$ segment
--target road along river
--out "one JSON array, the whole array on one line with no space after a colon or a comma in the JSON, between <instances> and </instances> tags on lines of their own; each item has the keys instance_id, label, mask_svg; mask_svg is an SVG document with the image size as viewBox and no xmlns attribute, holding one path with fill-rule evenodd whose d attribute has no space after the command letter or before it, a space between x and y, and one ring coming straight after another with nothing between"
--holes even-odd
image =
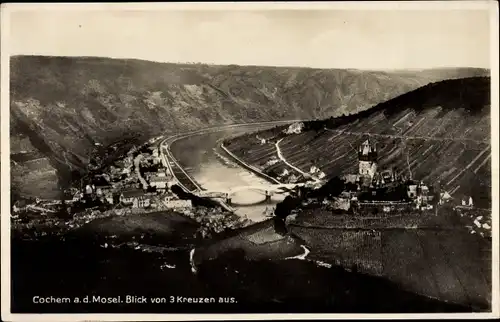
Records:
<instances>
[{"instance_id":1,"label":"road along river","mask_svg":"<svg viewBox=\"0 0 500 322\"><path fill-rule=\"evenodd\" d=\"M212 191L226 191L232 188L243 186L269 184L267 181L234 163L231 157L220 148L220 142L225 138L271 127L276 124L244 126L206 133L197 134L176 140L170 146L173 155L191 177L204 189ZM237 191L231 196L232 206L238 215L247 216L251 221L258 222L267 219L266 214L272 213L272 209L284 198L285 194L273 195L270 201L265 201L264 191L249 190Z\"/></svg>"}]
</instances>

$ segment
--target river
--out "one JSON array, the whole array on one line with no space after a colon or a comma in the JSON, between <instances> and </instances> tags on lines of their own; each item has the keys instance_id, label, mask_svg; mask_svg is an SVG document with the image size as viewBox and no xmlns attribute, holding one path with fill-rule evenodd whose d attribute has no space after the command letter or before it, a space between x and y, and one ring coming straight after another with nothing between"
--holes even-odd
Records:
<instances>
[{"instance_id":1,"label":"river","mask_svg":"<svg viewBox=\"0 0 500 322\"><path fill-rule=\"evenodd\" d=\"M236 164L232 160L224 151L219 148L219 141L232 135L242 134L253 129L246 128L244 129L231 129L213 133L200 135L196 135L181 139L171 144L171 150L174 156L184 168L187 173L202 187L207 190L216 191L224 191L236 187L254 185L268 184L270 183ZM285 195L273 195L270 201L266 202L264 192L253 190L246 190L237 192L232 195L232 200L231 207L235 208L236 215L245 216L253 222L259 222L267 219L266 214L272 213L272 209L281 201L284 199Z\"/></svg>"}]
</instances>

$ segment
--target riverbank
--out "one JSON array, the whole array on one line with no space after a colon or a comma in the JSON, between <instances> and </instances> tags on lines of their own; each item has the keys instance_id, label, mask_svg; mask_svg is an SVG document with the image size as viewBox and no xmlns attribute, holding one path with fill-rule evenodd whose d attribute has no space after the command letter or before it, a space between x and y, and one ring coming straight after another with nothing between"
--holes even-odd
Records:
<instances>
[{"instance_id":1,"label":"riverbank","mask_svg":"<svg viewBox=\"0 0 500 322\"><path fill-rule=\"evenodd\" d=\"M219 146L220 148L238 164L244 168L252 172L270 183L275 184L281 184L282 182L262 172L262 171L255 167L247 163L238 157L228 149L225 147L223 142L221 142Z\"/></svg>"}]
</instances>

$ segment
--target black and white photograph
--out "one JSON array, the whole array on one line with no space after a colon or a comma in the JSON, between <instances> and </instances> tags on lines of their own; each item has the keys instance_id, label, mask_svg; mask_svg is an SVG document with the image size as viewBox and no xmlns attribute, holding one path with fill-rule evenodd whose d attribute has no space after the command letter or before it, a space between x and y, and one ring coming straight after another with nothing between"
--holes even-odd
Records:
<instances>
[{"instance_id":1,"label":"black and white photograph","mask_svg":"<svg viewBox=\"0 0 500 322\"><path fill-rule=\"evenodd\" d=\"M2 59L1 149L2 319L6 321L107 320L165 320L269 318L380 316L419 317L498 317L498 2L492 1L334 2L19 4L1 5Z\"/></svg>"}]
</instances>

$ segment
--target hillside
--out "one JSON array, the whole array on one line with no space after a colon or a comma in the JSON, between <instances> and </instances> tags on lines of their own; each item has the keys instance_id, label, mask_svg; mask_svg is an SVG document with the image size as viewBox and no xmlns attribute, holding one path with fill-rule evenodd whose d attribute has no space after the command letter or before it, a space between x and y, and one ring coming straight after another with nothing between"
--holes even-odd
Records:
<instances>
[{"instance_id":1,"label":"hillside","mask_svg":"<svg viewBox=\"0 0 500 322\"><path fill-rule=\"evenodd\" d=\"M88 165L91 149L96 142L104 145L119 144L126 138L130 145L154 134L189 130L206 126L230 123L304 118L308 119L323 118L364 109L435 80L450 77L449 73L430 73L423 71L402 73L368 72L353 70L324 70L304 68L288 68L196 65L159 63L144 61L81 57L77 58L32 56L11 57L11 149L14 154L23 151L39 153L38 161L27 166L22 163L13 168L14 191L36 195L41 189L30 189L42 182L55 182L58 177L63 183L76 176ZM478 69L457 69L456 75L484 75L489 71ZM57 190L56 184L48 190Z\"/></svg>"},{"instance_id":2,"label":"hillside","mask_svg":"<svg viewBox=\"0 0 500 322\"><path fill-rule=\"evenodd\" d=\"M312 165L316 165L330 178L338 175L357 172L357 146L368 137L377 144L379 168L392 168L398 172L418 180L423 180L433 185L439 185L456 197L472 196L478 206L488 208L491 204L491 185L490 98L490 81L488 77L474 77L462 79L447 80L430 84L353 115L319 121L306 122L304 131L300 134L284 135L278 146L286 160L304 171L308 171ZM235 139L225 145L234 152L249 162L268 172L283 165L277 163L271 166L265 164L272 158L277 156L275 141L262 145L252 134ZM281 132L279 128L258 134L261 137L272 137Z\"/></svg>"}]
</instances>

